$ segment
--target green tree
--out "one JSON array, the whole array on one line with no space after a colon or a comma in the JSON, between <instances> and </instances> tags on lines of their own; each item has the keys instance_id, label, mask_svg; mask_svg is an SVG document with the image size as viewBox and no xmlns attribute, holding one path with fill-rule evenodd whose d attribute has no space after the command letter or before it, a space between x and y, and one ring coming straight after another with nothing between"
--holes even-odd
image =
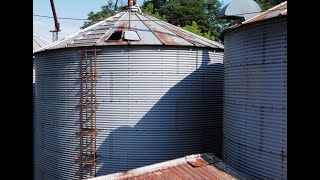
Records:
<instances>
[{"instance_id":1,"label":"green tree","mask_svg":"<svg viewBox=\"0 0 320 180\"><path fill-rule=\"evenodd\" d=\"M286 1L284 0L256 0L257 3L260 7L262 11L264 11L271 8L276 5L281 4L279 3Z\"/></svg>"},{"instance_id":2,"label":"green tree","mask_svg":"<svg viewBox=\"0 0 320 180\"><path fill-rule=\"evenodd\" d=\"M106 5L101 7L101 11L95 13L91 11L88 15L88 18L86 18L90 21L85 21L83 26L80 28L83 29L96 23L113 15L113 9L120 10L124 7L117 7L117 0L115 4L114 5L112 0L108 0L107 4Z\"/></svg>"},{"instance_id":3,"label":"green tree","mask_svg":"<svg viewBox=\"0 0 320 180\"><path fill-rule=\"evenodd\" d=\"M167 2L168 4L168 0L148 0L144 1L142 6L140 7L144 7L144 8L148 6L148 4L151 4L149 3L153 4L152 8L152 12L156 11L158 9L162 6L166 4Z\"/></svg>"},{"instance_id":4,"label":"green tree","mask_svg":"<svg viewBox=\"0 0 320 180\"><path fill-rule=\"evenodd\" d=\"M192 25L187 25L183 27L182 28L186 30L201 36L203 36L203 34L202 34L200 29L199 28L198 24L194 21L192 21Z\"/></svg>"},{"instance_id":5,"label":"green tree","mask_svg":"<svg viewBox=\"0 0 320 180\"><path fill-rule=\"evenodd\" d=\"M160 16L165 17L169 23L177 26L179 25L183 27L189 26L193 26L192 22L195 21L197 24L199 31L204 33L201 35L210 39L214 39L217 41L221 41L219 36L224 28L229 25L229 21L220 19L217 16L222 6L219 0L161 0L152 6L152 13L155 14L158 12ZM142 7L151 10L151 7L147 7L149 3L155 3L157 0L148 0L150 1L145 1Z\"/></svg>"},{"instance_id":6,"label":"green tree","mask_svg":"<svg viewBox=\"0 0 320 180\"><path fill-rule=\"evenodd\" d=\"M203 29L209 24L205 21L207 21L207 17L205 11L204 12L205 7L204 0L171 0L166 4L160 7L157 11L158 11L160 15L165 15L169 23L176 25L186 26L187 25L191 25L193 20L197 22L201 30L205 30Z\"/></svg>"},{"instance_id":7,"label":"green tree","mask_svg":"<svg viewBox=\"0 0 320 180\"><path fill-rule=\"evenodd\" d=\"M148 4L144 7L141 8L141 11L146 14L154 17L161 20L166 21L166 19L165 15L161 16L158 12L154 12L154 5L151 3Z\"/></svg>"},{"instance_id":8,"label":"green tree","mask_svg":"<svg viewBox=\"0 0 320 180\"><path fill-rule=\"evenodd\" d=\"M188 31L204 37L211 40L215 40L215 37L211 35L211 32L209 31L204 33L203 34L199 28L198 24L196 23L198 22L192 21L192 25L187 25L183 27L182 28Z\"/></svg>"}]
</instances>

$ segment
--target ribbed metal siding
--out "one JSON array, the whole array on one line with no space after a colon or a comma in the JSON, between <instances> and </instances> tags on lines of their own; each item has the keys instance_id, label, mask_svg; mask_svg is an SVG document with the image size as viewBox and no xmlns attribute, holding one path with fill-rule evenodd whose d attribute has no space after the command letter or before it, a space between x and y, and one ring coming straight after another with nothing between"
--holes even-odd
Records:
<instances>
[{"instance_id":1,"label":"ribbed metal siding","mask_svg":"<svg viewBox=\"0 0 320 180\"><path fill-rule=\"evenodd\" d=\"M33 82L33 111L32 126L33 127L32 134L32 150L33 154L32 165L33 171L34 169L35 165L34 167L35 161L34 162L35 157L34 159L35 155L35 147L34 149L35 145L35 85ZM33 173L33 178L34 176L34 171Z\"/></svg>"},{"instance_id":2,"label":"ribbed metal siding","mask_svg":"<svg viewBox=\"0 0 320 180\"><path fill-rule=\"evenodd\" d=\"M97 127L101 129L97 137L97 154L103 156L98 162L98 176L114 172L118 172L199 152L213 152L221 158L222 134L222 121L223 53L210 49L157 46L139 46L133 47L125 46L105 47L97 54L97 70L98 74L97 91L97 99L100 103L97 113ZM78 117L79 111L76 112L76 116L70 117L79 99L75 97L80 85L74 86L78 74L79 58L79 49L64 49L66 50L47 51L36 54L36 112L35 130L36 134L35 151L35 173L36 179L71 179L73 175L73 144L74 120Z\"/></svg>"},{"instance_id":3,"label":"ribbed metal siding","mask_svg":"<svg viewBox=\"0 0 320 180\"><path fill-rule=\"evenodd\" d=\"M225 36L225 54L224 63L225 67L224 86L224 111L223 130L224 134L223 141L223 160L227 163L250 176L252 179L287 179L287 38L287 23L286 18L270 21L253 25L231 32Z\"/></svg>"}]
</instances>

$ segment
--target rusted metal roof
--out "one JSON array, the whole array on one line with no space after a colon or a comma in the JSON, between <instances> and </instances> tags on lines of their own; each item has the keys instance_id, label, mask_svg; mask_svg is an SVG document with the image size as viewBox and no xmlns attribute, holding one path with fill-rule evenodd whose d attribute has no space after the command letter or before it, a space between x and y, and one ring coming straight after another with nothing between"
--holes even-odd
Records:
<instances>
[{"instance_id":1,"label":"rusted metal roof","mask_svg":"<svg viewBox=\"0 0 320 180\"><path fill-rule=\"evenodd\" d=\"M147 166L131 170L125 172L115 173L103 176L95 177L90 180L116 180L133 179L137 180L162 179L176 180L191 179L209 179L207 180L218 179L230 180L233 179L241 179L243 180L248 179L245 175L241 174L228 166L219 159L212 154L208 153L202 154L196 154L168 161Z\"/></svg>"},{"instance_id":2,"label":"rusted metal roof","mask_svg":"<svg viewBox=\"0 0 320 180\"><path fill-rule=\"evenodd\" d=\"M201 47L218 48L223 49L223 45L200 36L168 23L163 21L139 12L127 11L116 14L109 18L73 34L58 42L56 42L39 50L40 51L54 49L89 46L101 46L124 45L155 45L178 46L192 46ZM135 35L134 39L126 39L126 31L132 32L131 35Z\"/></svg>"},{"instance_id":3,"label":"rusted metal roof","mask_svg":"<svg viewBox=\"0 0 320 180\"><path fill-rule=\"evenodd\" d=\"M239 28L244 27L251 24L252 23L259 22L270 19L283 16L287 16L287 1L285 1L259 14L249 19L238 24L233 25L226 29L222 32L221 36L223 36L228 33L234 30Z\"/></svg>"},{"instance_id":4,"label":"rusted metal roof","mask_svg":"<svg viewBox=\"0 0 320 180\"><path fill-rule=\"evenodd\" d=\"M39 36L35 35L33 35L33 52L34 52L39 49L49 44L50 44L50 42L43 38Z\"/></svg>"},{"instance_id":5,"label":"rusted metal roof","mask_svg":"<svg viewBox=\"0 0 320 180\"><path fill-rule=\"evenodd\" d=\"M264 20L280 16L284 16L287 15L287 1L284 2L279 4L263 12L258 15L251 18L243 22L242 23L242 24L246 24L250 23Z\"/></svg>"}]
</instances>

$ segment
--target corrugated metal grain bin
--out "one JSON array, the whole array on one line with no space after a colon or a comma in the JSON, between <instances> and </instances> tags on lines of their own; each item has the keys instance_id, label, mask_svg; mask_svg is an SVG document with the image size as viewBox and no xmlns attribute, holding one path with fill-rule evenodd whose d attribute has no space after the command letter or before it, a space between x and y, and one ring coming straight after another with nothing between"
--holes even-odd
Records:
<instances>
[{"instance_id":1,"label":"corrugated metal grain bin","mask_svg":"<svg viewBox=\"0 0 320 180\"><path fill-rule=\"evenodd\" d=\"M247 174L250 177L254 179L287 179L287 14L287 3L285 2L244 22L239 26L231 28L225 32L225 52L224 63L225 67L224 84L223 152L223 160L228 164Z\"/></svg>"},{"instance_id":2,"label":"corrugated metal grain bin","mask_svg":"<svg viewBox=\"0 0 320 180\"><path fill-rule=\"evenodd\" d=\"M37 50L49 44L49 41L48 41L37 35L33 35L33 53ZM34 111L35 103L35 83L34 85L35 81L35 70L34 59L35 59L33 56L33 118L32 122L33 128L33 158L34 156L34 131L35 113L34 115L35 109ZM34 164L34 157L33 159L33 166Z\"/></svg>"},{"instance_id":3,"label":"corrugated metal grain bin","mask_svg":"<svg viewBox=\"0 0 320 180\"><path fill-rule=\"evenodd\" d=\"M162 21L138 12L125 11L78 32L56 43L49 45L35 53L36 61L36 106L35 179L67 179L93 177L96 171L97 176L131 169L199 152L212 152L221 157L222 137L222 99L223 77L223 46L215 42L206 39ZM87 119L96 124L88 126ZM84 152L91 153L90 157L86 155L81 156ZM88 152L87 144L92 148ZM90 143L94 141L95 149ZM96 161L91 161L90 158L96 158ZM88 135L85 139L83 133Z\"/></svg>"}]
</instances>

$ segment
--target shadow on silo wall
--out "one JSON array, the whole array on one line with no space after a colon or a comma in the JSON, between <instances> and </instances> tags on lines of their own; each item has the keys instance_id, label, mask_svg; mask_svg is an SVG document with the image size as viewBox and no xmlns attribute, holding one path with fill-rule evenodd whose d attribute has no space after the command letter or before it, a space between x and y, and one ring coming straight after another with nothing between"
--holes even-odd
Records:
<instances>
[{"instance_id":1,"label":"shadow on silo wall","mask_svg":"<svg viewBox=\"0 0 320 180\"><path fill-rule=\"evenodd\" d=\"M148 111L134 127L120 127L112 131L97 150L98 154L100 150L110 150L110 156L106 157L102 156L97 162L98 164L103 162L102 166L97 173L98 176L116 172L123 171L172 159L177 158L196 153L214 153L217 157L221 158L222 150L222 115L223 93L223 64L208 64L210 61L208 51L204 50L203 55L203 59L205 60L199 68L174 86ZM206 73L215 73L219 78L215 79L211 78L206 78ZM155 127L154 123L161 124L161 127Z\"/></svg>"}]
</instances>

